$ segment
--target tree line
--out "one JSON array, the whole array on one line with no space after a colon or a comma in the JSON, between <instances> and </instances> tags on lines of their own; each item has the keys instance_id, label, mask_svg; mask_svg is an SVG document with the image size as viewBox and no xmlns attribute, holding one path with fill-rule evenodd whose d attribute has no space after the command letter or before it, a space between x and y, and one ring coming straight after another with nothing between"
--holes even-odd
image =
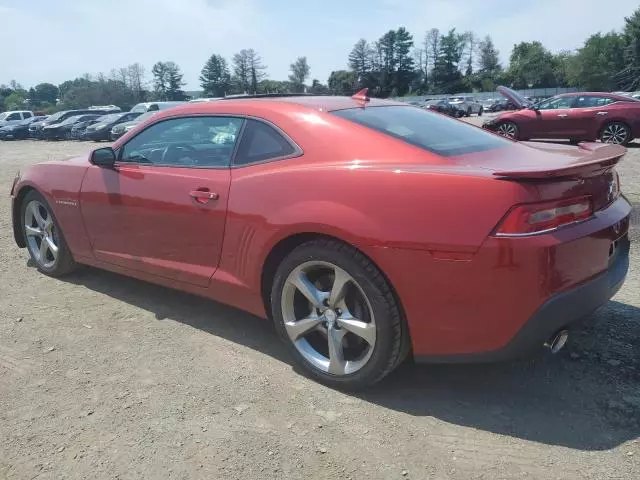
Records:
<instances>
[{"instance_id":1,"label":"tree line","mask_svg":"<svg viewBox=\"0 0 640 480\"><path fill-rule=\"evenodd\" d=\"M252 48L240 50L228 60L219 54L212 54L203 66L199 79L205 96L214 97L244 93L307 93L349 95L366 86L372 96L382 97L421 94L456 93L466 91L493 91L497 85L507 85L517 89L557 87L576 87L597 91L640 90L640 8L627 18L620 32L596 33L587 38L582 47L574 51L551 52L539 41L521 42L513 46L507 66L501 65L499 52L490 36L481 37L472 31L458 32L455 28L443 33L436 28L426 31L418 40L404 27L390 30L375 41L359 40L347 56L347 69L330 72L327 86L314 78L309 85L310 66L305 55L292 61L287 81L269 79L261 55ZM172 61L159 61L153 65L149 82L144 66L138 63L112 70L109 74L85 75L59 84L41 83L27 89L15 81L0 86L0 111L27 108L49 112L62 109L114 104L126 109L138 102L187 99L183 74L178 64Z\"/></svg>"},{"instance_id":2,"label":"tree line","mask_svg":"<svg viewBox=\"0 0 640 480\"><path fill-rule=\"evenodd\" d=\"M331 92L345 94L367 86L371 94L381 97L420 94L456 93L466 91L493 91L497 85L507 85L517 89L560 87L575 87L601 91L630 91L640 88L640 8L626 18L622 32L598 33L591 35L576 52L564 51L554 54L539 41L521 42L513 46L507 66L501 65L499 54L490 35L482 37L471 31L458 32L455 28L443 33L436 28L428 30L418 41L403 27L389 31L375 41L359 40L348 55L348 69L332 72L328 82Z\"/></svg>"}]
</instances>

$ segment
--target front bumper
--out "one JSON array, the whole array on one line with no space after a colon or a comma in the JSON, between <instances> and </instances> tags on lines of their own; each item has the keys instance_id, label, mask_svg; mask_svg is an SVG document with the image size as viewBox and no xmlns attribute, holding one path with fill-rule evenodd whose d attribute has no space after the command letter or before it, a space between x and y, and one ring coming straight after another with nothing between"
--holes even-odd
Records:
<instances>
[{"instance_id":1,"label":"front bumper","mask_svg":"<svg viewBox=\"0 0 640 480\"><path fill-rule=\"evenodd\" d=\"M482 128L487 130L494 131L496 130L498 124L499 123L494 120L491 120L487 121L482 124Z\"/></svg>"},{"instance_id":2,"label":"front bumper","mask_svg":"<svg viewBox=\"0 0 640 480\"><path fill-rule=\"evenodd\" d=\"M109 135L109 139L112 141L114 141L116 140L125 134L127 132L115 132L111 131Z\"/></svg>"},{"instance_id":3,"label":"front bumper","mask_svg":"<svg viewBox=\"0 0 640 480\"><path fill-rule=\"evenodd\" d=\"M591 279L569 290L554 295L543 304L514 336L508 344L501 349L488 352L452 355L428 356L418 356L414 359L420 363L458 363L489 362L523 358L534 354L557 332L581 320L607 302L617 293L624 283L629 267L630 240L626 234L615 242L615 250L608 269Z\"/></svg>"},{"instance_id":4,"label":"front bumper","mask_svg":"<svg viewBox=\"0 0 640 480\"><path fill-rule=\"evenodd\" d=\"M107 140L110 138L110 130L106 129L100 130L85 131L83 134L83 139L94 140L94 141Z\"/></svg>"}]
</instances>

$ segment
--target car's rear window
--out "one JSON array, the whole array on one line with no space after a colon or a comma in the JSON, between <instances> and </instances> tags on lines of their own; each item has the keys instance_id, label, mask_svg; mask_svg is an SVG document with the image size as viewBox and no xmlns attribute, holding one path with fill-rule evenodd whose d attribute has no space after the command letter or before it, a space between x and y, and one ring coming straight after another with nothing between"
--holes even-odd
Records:
<instances>
[{"instance_id":1,"label":"car's rear window","mask_svg":"<svg viewBox=\"0 0 640 480\"><path fill-rule=\"evenodd\" d=\"M386 134L418 147L445 157L485 151L510 145L510 141L454 119L423 109L407 106L386 106L382 107L369 107L340 110L332 112L336 115Z\"/></svg>"}]
</instances>

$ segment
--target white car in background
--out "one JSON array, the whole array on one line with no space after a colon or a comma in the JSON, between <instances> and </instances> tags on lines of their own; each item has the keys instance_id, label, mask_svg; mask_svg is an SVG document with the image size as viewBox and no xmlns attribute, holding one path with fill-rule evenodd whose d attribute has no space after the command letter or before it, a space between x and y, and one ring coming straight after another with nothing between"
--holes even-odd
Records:
<instances>
[{"instance_id":1,"label":"white car in background","mask_svg":"<svg viewBox=\"0 0 640 480\"><path fill-rule=\"evenodd\" d=\"M466 116L470 116L472 114L476 114L479 116L481 116L483 112L483 106L475 97L471 96L453 96L449 97L448 101L451 105L455 105L460 111L466 112Z\"/></svg>"},{"instance_id":2,"label":"white car in background","mask_svg":"<svg viewBox=\"0 0 640 480\"><path fill-rule=\"evenodd\" d=\"M11 124L17 123L32 117L34 116L32 111L8 111L0 113L0 126L5 126Z\"/></svg>"}]
</instances>

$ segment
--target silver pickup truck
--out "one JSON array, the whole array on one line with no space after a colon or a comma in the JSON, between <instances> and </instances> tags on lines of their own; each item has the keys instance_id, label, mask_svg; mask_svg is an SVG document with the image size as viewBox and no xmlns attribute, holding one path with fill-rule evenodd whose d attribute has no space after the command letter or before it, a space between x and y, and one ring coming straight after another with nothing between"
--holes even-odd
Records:
<instances>
[{"instance_id":1,"label":"silver pickup truck","mask_svg":"<svg viewBox=\"0 0 640 480\"><path fill-rule=\"evenodd\" d=\"M460 111L466 112L466 116L470 116L472 114L476 114L479 116L481 116L483 112L483 106L475 97L471 96L452 96L454 97L449 97L448 102L452 105L456 106Z\"/></svg>"}]
</instances>

